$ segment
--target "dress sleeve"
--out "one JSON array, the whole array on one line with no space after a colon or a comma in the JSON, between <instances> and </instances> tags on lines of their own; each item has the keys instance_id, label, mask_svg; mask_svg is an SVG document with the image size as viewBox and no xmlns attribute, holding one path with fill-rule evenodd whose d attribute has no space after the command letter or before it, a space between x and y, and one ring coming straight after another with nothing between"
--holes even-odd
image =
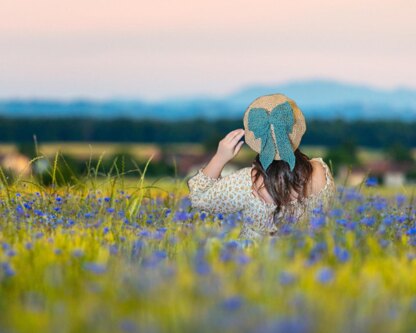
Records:
<instances>
[{"instance_id":1,"label":"dress sleeve","mask_svg":"<svg viewBox=\"0 0 416 333\"><path fill-rule=\"evenodd\" d=\"M244 177L246 172L245 168L237 170L235 172L224 177L214 178L205 175L202 171L203 168L199 168L197 174L190 178L187 183L189 188L189 196L192 207L207 211L213 213L233 213L244 209L247 202L248 196L250 189Z\"/></svg>"}]
</instances>

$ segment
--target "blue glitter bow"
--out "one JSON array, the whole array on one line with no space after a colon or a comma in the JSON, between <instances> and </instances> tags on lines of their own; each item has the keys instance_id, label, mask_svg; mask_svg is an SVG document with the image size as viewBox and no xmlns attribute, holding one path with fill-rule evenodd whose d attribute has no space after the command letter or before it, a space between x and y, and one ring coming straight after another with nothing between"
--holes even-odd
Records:
<instances>
[{"instance_id":1,"label":"blue glitter bow","mask_svg":"<svg viewBox=\"0 0 416 333\"><path fill-rule=\"evenodd\" d=\"M253 132L256 139L261 138L260 161L265 171L272 162L276 153L274 143L271 132L271 125L273 125L276 141L278 151L281 159L287 161L292 172L295 165L295 156L288 136L292 131L294 123L294 119L292 107L288 101L287 101L276 106L269 114L267 110L263 108L253 108L249 111L248 120L248 129Z\"/></svg>"}]
</instances>

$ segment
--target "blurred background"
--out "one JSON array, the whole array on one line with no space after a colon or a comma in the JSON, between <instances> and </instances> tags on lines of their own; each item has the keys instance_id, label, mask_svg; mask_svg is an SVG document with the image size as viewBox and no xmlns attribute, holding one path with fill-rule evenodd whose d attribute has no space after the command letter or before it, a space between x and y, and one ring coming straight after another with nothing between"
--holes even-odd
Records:
<instances>
[{"instance_id":1,"label":"blurred background","mask_svg":"<svg viewBox=\"0 0 416 333\"><path fill-rule=\"evenodd\" d=\"M263 94L280 92L295 100L306 117L307 129L300 147L310 158L320 156L330 165L338 181L356 185L364 181L369 185L402 186L416 182L416 19L416 2L412 0L384 1L332 0L279 2L270 0L252 1L238 0L201 2L187 0L155 1L109 0L36 1L2 0L0 15L0 165L9 179L47 174L54 163L60 166L62 182L72 182L88 173L93 165L103 175L120 172L132 177L151 159L147 172L148 177L185 177L209 161L219 141L228 131L243 127L242 118L245 110L252 100ZM240 155L224 170L224 174L250 164L256 154L245 146Z\"/></svg>"}]
</instances>

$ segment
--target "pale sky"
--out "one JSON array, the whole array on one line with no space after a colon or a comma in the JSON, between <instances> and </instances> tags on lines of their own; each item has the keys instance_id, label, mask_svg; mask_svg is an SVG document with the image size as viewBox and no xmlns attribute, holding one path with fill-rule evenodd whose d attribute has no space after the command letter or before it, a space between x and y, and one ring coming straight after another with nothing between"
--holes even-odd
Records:
<instances>
[{"instance_id":1,"label":"pale sky","mask_svg":"<svg viewBox=\"0 0 416 333\"><path fill-rule=\"evenodd\" d=\"M203 1L191 0L58 0L0 0L0 97L106 98L121 97L155 99L196 94L223 96L249 84L276 84L299 79L322 78L389 88L403 87L416 88L416 0L323 0L319 1L307 0L274 1L218 0Z\"/></svg>"}]
</instances>

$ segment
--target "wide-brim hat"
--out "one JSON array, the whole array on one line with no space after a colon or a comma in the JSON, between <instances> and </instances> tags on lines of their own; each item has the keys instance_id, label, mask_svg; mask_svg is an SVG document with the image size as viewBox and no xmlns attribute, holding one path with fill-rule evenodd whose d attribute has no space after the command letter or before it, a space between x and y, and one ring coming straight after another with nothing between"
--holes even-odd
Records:
<instances>
[{"instance_id":1,"label":"wide-brim hat","mask_svg":"<svg viewBox=\"0 0 416 333\"><path fill-rule=\"evenodd\" d=\"M289 164L292 172L295 164L294 151L299 147L301 139L306 130L306 125L304 115L294 100L280 93L259 96L248 106L244 114L245 142L256 152L260 154L260 160L265 171L273 160L286 160Z\"/></svg>"}]
</instances>

